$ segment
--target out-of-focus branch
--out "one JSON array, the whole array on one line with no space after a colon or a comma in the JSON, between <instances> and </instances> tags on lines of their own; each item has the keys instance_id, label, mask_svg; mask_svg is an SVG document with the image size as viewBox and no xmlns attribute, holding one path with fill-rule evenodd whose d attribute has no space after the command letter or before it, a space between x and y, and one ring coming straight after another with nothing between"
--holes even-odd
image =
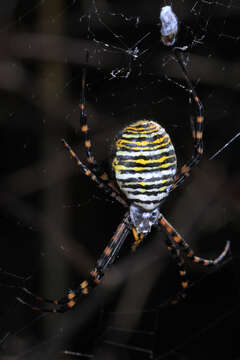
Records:
<instances>
[{"instance_id":1,"label":"out-of-focus branch","mask_svg":"<svg viewBox=\"0 0 240 360\"><path fill-rule=\"evenodd\" d=\"M81 65L85 64L86 58L85 50L87 49L90 55L89 65L95 67L99 66L98 60L100 56L105 57L102 59L103 63L103 68L116 64L119 59L119 54L111 52L111 56L98 44L92 41L84 40L82 39L78 40L56 35L43 34L21 33L21 34L9 36L8 49L11 55L19 59L35 59L41 61L48 61L68 64L76 64ZM99 54L96 56L96 52Z\"/></svg>"}]
</instances>

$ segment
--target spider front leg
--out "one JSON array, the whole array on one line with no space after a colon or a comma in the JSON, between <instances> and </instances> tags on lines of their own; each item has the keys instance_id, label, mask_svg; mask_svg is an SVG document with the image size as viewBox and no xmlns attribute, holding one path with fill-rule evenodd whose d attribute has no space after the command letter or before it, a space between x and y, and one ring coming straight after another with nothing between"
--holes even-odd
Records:
<instances>
[{"instance_id":1,"label":"spider front leg","mask_svg":"<svg viewBox=\"0 0 240 360\"><path fill-rule=\"evenodd\" d=\"M83 133L84 137L84 145L86 152L87 157L87 161L92 170L98 175L100 179L107 182L109 181L109 177L105 170L100 167L97 162L93 154L92 147L92 145L90 133L87 121L87 110L85 93L86 87L86 79L87 69L85 65L82 70L81 92L80 113L80 124L81 132ZM89 54L87 50L86 55L86 64L88 64Z\"/></svg>"},{"instance_id":2,"label":"spider front leg","mask_svg":"<svg viewBox=\"0 0 240 360\"><path fill-rule=\"evenodd\" d=\"M20 302L28 306L33 310L43 312L62 313L67 311L71 309L76 306L82 295L88 295L90 288L94 288L100 281L106 271L115 260L127 236L131 230L131 221L130 216L128 211L125 215L123 220L118 227L115 233L101 255L87 280L81 282L77 288L71 291L65 296L58 300L52 300L45 298L37 296L27 289L22 287L22 290L37 301L39 302L52 304L54 308L39 307L33 306L21 298L17 298Z\"/></svg>"},{"instance_id":3,"label":"spider front leg","mask_svg":"<svg viewBox=\"0 0 240 360\"><path fill-rule=\"evenodd\" d=\"M164 217L161 213L161 217L159 219L159 223L161 227L164 231L170 240L174 242L179 248L183 250L187 257L195 263L198 263L204 266L213 266L218 264L224 259L228 252L230 248L230 243L228 240L223 251L216 259L212 260L205 259L197 256L195 256L193 251L190 247L184 240L181 236L174 228Z\"/></svg>"},{"instance_id":4,"label":"spider front leg","mask_svg":"<svg viewBox=\"0 0 240 360\"><path fill-rule=\"evenodd\" d=\"M86 100L85 96L86 78L86 74L87 70L85 65L82 71L81 92L80 115L80 123L81 131L84 135L84 146L86 151L87 159L90 169L81 163L76 154L66 142L67 141L63 140L65 146L69 151L72 157L76 159L78 164L87 176L91 176L92 180L98 183L98 186L103 188L106 193L110 193L110 196L115 197L119 201L125 206L127 204L120 194L117 187L109 180L109 177L105 170L100 167L97 163L92 151L92 143L90 138L90 134L87 122ZM89 55L86 51L86 63L88 63L88 59Z\"/></svg>"},{"instance_id":5,"label":"spider front leg","mask_svg":"<svg viewBox=\"0 0 240 360\"><path fill-rule=\"evenodd\" d=\"M91 180L95 182L99 188L103 189L104 192L109 196L113 198L119 202L124 206L126 207L127 203L125 199L106 182L99 178L96 174L83 164L77 155L73 150L69 144L63 139L62 140L64 144L64 145L68 150L70 154L85 175L91 178Z\"/></svg>"},{"instance_id":6,"label":"spider front leg","mask_svg":"<svg viewBox=\"0 0 240 360\"><path fill-rule=\"evenodd\" d=\"M198 164L202 157L203 153L203 140L202 142L203 134L204 112L203 106L194 88L189 76L185 65L180 54L178 53L179 49L175 48L175 57L177 61L180 66L182 71L188 87L191 94L194 102L196 106L196 115L193 121L193 117L191 120L192 135L194 143L194 152L192 158L185 164L181 168L174 178L174 183L172 187L172 190L181 184L182 184L186 177L188 177L192 168Z\"/></svg>"}]
</instances>

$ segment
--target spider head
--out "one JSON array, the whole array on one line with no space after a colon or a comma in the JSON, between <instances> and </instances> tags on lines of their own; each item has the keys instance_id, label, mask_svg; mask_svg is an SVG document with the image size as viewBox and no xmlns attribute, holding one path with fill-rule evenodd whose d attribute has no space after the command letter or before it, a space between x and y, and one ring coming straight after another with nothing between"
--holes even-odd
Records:
<instances>
[{"instance_id":1,"label":"spider head","mask_svg":"<svg viewBox=\"0 0 240 360\"><path fill-rule=\"evenodd\" d=\"M138 234L140 234L147 235L151 230L152 225L157 224L157 220L158 218L159 212L158 208L153 209L155 210L147 211L133 204L131 204L130 207L130 215L133 226L135 227Z\"/></svg>"}]
</instances>

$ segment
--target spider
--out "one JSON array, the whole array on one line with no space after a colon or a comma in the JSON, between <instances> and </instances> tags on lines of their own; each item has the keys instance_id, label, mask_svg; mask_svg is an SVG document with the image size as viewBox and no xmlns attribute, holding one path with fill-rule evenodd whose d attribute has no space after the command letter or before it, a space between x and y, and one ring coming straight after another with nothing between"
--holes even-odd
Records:
<instances>
[{"instance_id":1,"label":"spider","mask_svg":"<svg viewBox=\"0 0 240 360\"><path fill-rule=\"evenodd\" d=\"M81 283L73 290L59 300L52 300L37 296L24 287L23 290L38 301L53 304L53 307L35 307L19 298L21 302L29 306L34 310L46 312L62 313L75 307L82 295L88 294L89 289L97 285L106 271L115 260L128 234L132 231L134 239L132 250L136 249L146 235L150 233L152 226L157 226L163 230L166 235L166 246L176 260L181 280L181 289L172 301L173 304L186 297L186 290L189 286L184 265L184 255L195 263L208 267L217 265L226 255L230 246L228 241L223 251L215 260L207 260L194 255L193 251L190 247L159 210L161 204L171 191L177 188L189 175L191 171L199 162L203 154L203 124L204 120L203 107L192 84L178 48L174 48L174 56L181 69L196 107L196 115L192 124L192 133L194 144L194 151L191 159L177 171L177 160L174 147L169 136L163 127L155 121L149 120L139 120L125 127L118 135L114 145L115 150L112 166L116 181L111 181L107 173L101 170L98 166L92 151L90 136L87 123L87 119L85 95L86 67L82 70L82 90L80 112L81 130L85 137L85 148L87 156L88 167L83 163L68 143L63 138L63 143L83 174L87 176L110 197L114 199L127 209L122 221L91 272L89 278Z\"/></svg>"}]
</instances>

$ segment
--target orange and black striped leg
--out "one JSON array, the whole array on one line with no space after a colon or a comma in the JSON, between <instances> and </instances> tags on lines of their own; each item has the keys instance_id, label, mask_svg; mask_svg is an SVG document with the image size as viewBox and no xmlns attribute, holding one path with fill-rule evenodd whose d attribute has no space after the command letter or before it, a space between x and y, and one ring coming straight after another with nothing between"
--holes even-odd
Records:
<instances>
[{"instance_id":1,"label":"orange and black striped leg","mask_svg":"<svg viewBox=\"0 0 240 360\"><path fill-rule=\"evenodd\" d=\"M127 203L123 197L110 186L105 182L101 179L92 171L81 162L77 155L73 150L69 144L63 139L62 140L64 144L64 145L68 150L70 154L75 160L77 164L85 175L91 178L91 180L95 182L99 188L103 189L105 193L119 202L124 206L126 207Z\"/></svg>"},{"instance_id":2,"label":"orange and black striped leg","mask_svg":"<svg viewBox=\"0 0 240 360\"><path fill-rule=\"evenodd\" d=\"M186 271L184 265L184 260L180 253L179 248L178 250L176 246L168 237L166 240L167 247L172 256L175 258L177 265L179 269L179 274L181 278L181 289L178 293L171 301L172 304L176 304L180 301L186 298L186 291L188 287L188 281L186 275Z\"/></svg>"},{"instance_id":3,"label":"orange and black striped leg","mask_svg":"<svg viewBox=\"0 0 240 360\"><path fill-rule=\"evenodd\" d=\"M89 166L94 173L96 173L101 180L108 182L109 180L108 174L98 165L92 151L92 145L89 128L87 122L86 98L85 96L86 82L86 76L87 70L85 65L82 70L81 92L80 114L80 129L84 136L84 146L86 151L87 159ZM86 55L86 64L88 64L88 62L89 54L87 50Z\"/></svg>"},{"instance_id":4,"label":"orange and black striped leg","mask_svg":"<svg viewBox=\"0 0 240 360\"><path fill-rule=\"evenodd\" d=\"M70 292L59 300L52 300L45 298L37 296L25 288L22 288L23 291L34 299L35 301L45 303L49 303L53 305L53 308L48 308L40 306L39 307L31 305L31 304L21 298L17 298L20 302L31 308L33 310L43 312L63 313L71 309L76 306L82 295L87 295L90 289L94 288L100 281L108 267L113 263L119 251L131 229L131 222L129 213L127 212L125 215L123 220L118 227L115 233L111 239L108 245L105 249L102 255L98 260L88 279L80 283L78 287Z\"/></svg>"},{"instance_id":5,"label":"orange and black striped leg","mask_svg":"<svg viewBox=\"0 0 240 360\"><path fill-rule=\"evenodd\" d=\"M168 221L164 218L162 214L161 213L161 217L159 219L159 223L162 228L170 239L181 249L183 250L187 257L188 258L195 263L198 263L204 266L212 266L216 265L224 259L228 252L230 248L230 243L228 240L223 251L216 259L212 260L205 259L197 256L195 256L193 251L190 247L184 240L181 236Z\"/></svg>"},{"instance_id":6,"label":"orange and black striped leg","mask_svg":"<svg viewBox=\"0 0 240 360\"><path fill-rule=\"evenodd\" d=\"M132 227L132 231L134 239L134 242L131 248L131 249L133 252L136 251L137 248L143 240L144 238L144 234L138 234L138 233L135 227Z\"/></svg>"},{"instance_id":7,"label":"orange and black striped leg","mask_svg":"<svg viewBox=\"0 0 240 360\"><path fill-rule=\"evenodd\" d=\"M131 220L129 213L128 211L125 215L123 220L118 227L115 233L106 247L103 252L101 256L97 261L96 269L101 269L101 273L105 274L105 272L114 262L126 238L132 229ZM97 271L97 275L96 273L95 275L93 270L91 273L94 278L98 280L98 272L100 271Z\"/></svg>"},{"instance_id":8,"label":"orange and black striped leg","mask_svg":"<svg viewBox=\"0 0 240 360\"><path fill-rule=\"evenodd\" d=\"M184 181L186 177L188 177L192 168L198 164L202 157L203 153L203 140L202 142L203 134L204 112L203 106L194 88L189 76L185 65L182 59L181 54L179 54L179 49L175 47L174 51L176 59L181 68L188 87L191 94L194 102L196 106L196 115L193 120L191 120L192 135L194 143L194 152L192 158L186 164L182 166L180 170L176 175L174 179L174 183L172 187L172 191Z\"/></svg>"},{"instance_id":9,"label":"orange and black striped leg","mask_svg":"<svg viewBox=\"0 0 240 360\"><path fill-rule=\"evenodd\" d=\"M78 300L79 300L80 295L87 295L89 291L89 284L93 282L93 279L90 278L88 281L86 280L82 282L76 290L72 291L71 291L65 296L59 300L52 300L42 297L36 295L27 289L26 288L22 288L23 291L27 294L32 297L35 302L46 303L51 304L54 306L51 308L47 308L41 305L40 306L36 306L31 303L24 300L20 297L17 297L17 300L31 309L35 311L38 311L44 313L48 312L49 313L63 313L71 309L76 305Z\"/></svg>"}]
</instances>

